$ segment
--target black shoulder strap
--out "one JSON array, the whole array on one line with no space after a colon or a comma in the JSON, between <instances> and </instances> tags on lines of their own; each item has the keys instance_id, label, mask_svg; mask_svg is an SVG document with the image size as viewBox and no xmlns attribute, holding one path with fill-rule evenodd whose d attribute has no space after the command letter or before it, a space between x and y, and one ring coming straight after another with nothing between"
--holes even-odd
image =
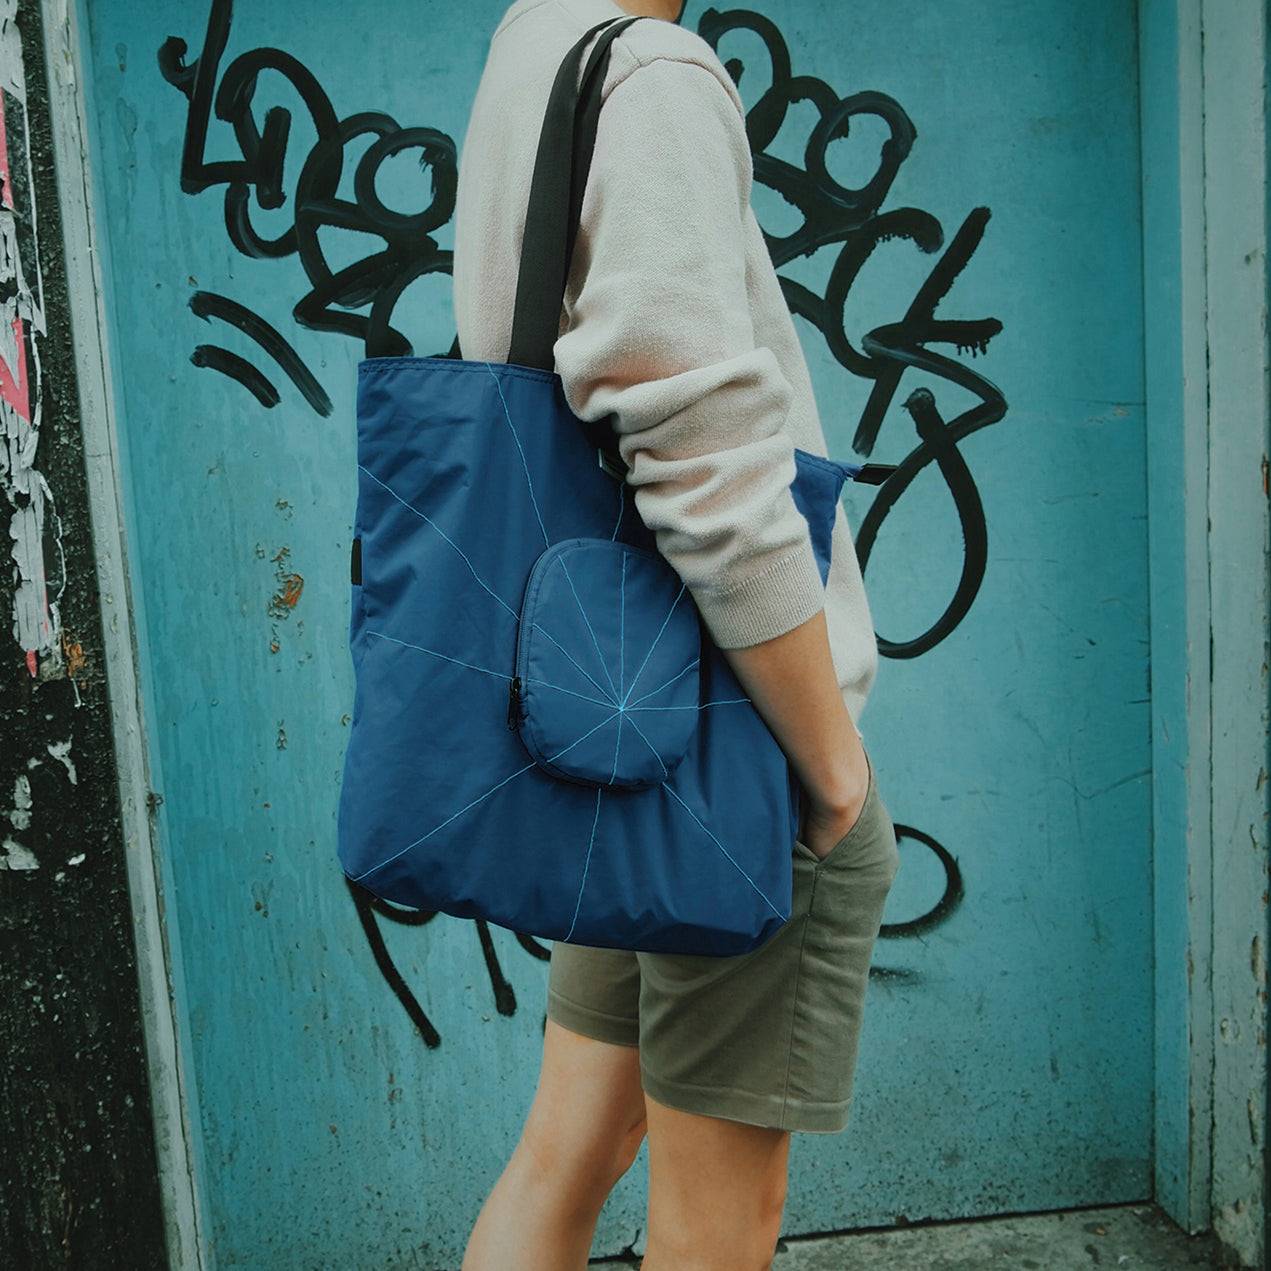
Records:
<instances>
[{"instance_id":1,"label":"black shoulder strap","mask_svg":"<svg viewBox=\"0 0 1271 1271\"><path fill-rule=\"evenodd\" d=\"M564 292L594 146L603 84L612 41L639 16L609 20L588 30L564 57L555 76L542 125L530 190L519 268L508 362L552 371ZM580 79L579 67L585 46L600 31Z\"/></svg>"}]
</instances>

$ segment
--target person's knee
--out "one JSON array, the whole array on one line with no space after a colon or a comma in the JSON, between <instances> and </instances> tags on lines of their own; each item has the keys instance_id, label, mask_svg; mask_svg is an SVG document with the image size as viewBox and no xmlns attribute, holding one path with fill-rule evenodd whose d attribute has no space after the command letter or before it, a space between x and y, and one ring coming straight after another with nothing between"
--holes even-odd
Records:
<instances>
[{"instance_id":1,"label":"person's knee","mask_svg":"<svg viewBox=\"0 0 1271 1271\"><path fill-rule=\"evenodd\" d=\"M735 1196L716 1204L707 1196L678 1195L674 1204L667 1204L665 1193L650 1214L649 1265L655 1271L673 1267L676 1271L768 1271L780 1235L787 1190L786 1171L773 1170L747 1187L745 1197Z\"/></svg>"},{"instance_id":2,"label":"person's knee","mask_svg":"<svg viewBox=\"0 0 1271 1271\"><path fill-rule=\"evenodd\" d=\"M599 1207L615 1185L634 1163L645 1136L645 1121L642 1117L625 1124L578 1127L572 1134L569 1128L533 1120L524 1127L518 1149L532 1177L546 1187L562 1190L585 1207Z\"/></svg>"},{"instance_id":3,"label":"person's knee","mask_svg":"<svg viewBox=\"0 0 1271 1271\"><path fill-rule=\"evenodd\" d=\"M765 1179L759 1190L756 1204L754 1230L754 1255L757 1259L755 1266L767 1268L781 1233L789 1176L784 1168L780 1172L774 1171Z\"/></svg>"},{"instance_id":4,"label":"person's knee","mask_svg":"<svg viewBox=\"0 0 1271 1271\"><path fill-rule=\"evenodd\" d=\"M667 1173L661 1158L655 1163L656 1177L651 1182L647 1265L650 1271L768 1271L781 1233L788 1186L787 1162L783 1152L767 1161L731 1172L720 1171L712 1180L699 1175L692 1183L681 1168Z\"/></svg>"},{"instance_id":5,"label":"person's knee","mask_svg":"<svg viewBox=\"0 0 1271 1271\"><path fill-rule=\"evenodd\" d=\"M641 1115L620 1129L617 1134L611 1137L607 1146L598 1153L597 1167L608 1181L606 1191L612 1188L628 1171L637 1157L646 1134L646 1119Z\"/></svg>"},{"instance_id":6,"label":"person's knee","mask_svg":"<svg viewBox=\"0 0 1271 1271\"><path fill-rule=\"evenodd\" d=\"M765 1220L779 1228L784 1210L788 1188L788 1171L783 1161L781 1168L774 1168L766 1172L759 1189L758 1202L758 1210Z\"/></svg>"}]
</instances>

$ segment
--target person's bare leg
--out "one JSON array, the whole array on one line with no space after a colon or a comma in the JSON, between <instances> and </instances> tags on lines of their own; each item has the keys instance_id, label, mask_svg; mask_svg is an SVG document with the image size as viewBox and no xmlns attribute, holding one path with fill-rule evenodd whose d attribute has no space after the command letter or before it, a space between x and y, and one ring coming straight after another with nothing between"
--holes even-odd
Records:
<instances>
[{"instance_id":1,"label":"person's bare leg","mask_svg":"<svg viewBox=\"0 0 1271 1271\"><path fill-rule=\"evenodd\" d=\"M789 1132L671 1109L646 1096L649 1166L648 1240L642 1271L768 1271L780 1232L788 1178Z\"/></svg>"},{"instance_id":2,"label":"person's bare leg","mask_svg":"<svg viewBox=\"0 0 1271 1271\"><path fill-rule=\"evenodd\" d=\"M547 1020L538 1086L517 1146L478 1216L461 1266L464 1271L581 1271L586 1265L597 1219L608 1193L634 1160L644 1135L644 1109L637 1048L609 1044L576 1034Z\"/></svg>"}]
</instances>

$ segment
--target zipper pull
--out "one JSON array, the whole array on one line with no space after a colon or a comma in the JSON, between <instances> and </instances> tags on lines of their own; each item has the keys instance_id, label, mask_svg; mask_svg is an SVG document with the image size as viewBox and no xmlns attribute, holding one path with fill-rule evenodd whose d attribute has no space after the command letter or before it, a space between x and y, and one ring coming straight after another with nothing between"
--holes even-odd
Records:
<instances>
[{"instance_id":1,"label":"zipper pull","mask_svg":"<svg viewBox=\"0 0 1271 1271\"><path fill-rule=\"evenodd\" d=\"M509 700L507 718L508 730L517 731L524 713L521 694L522 684L520 676L514 676L509 683Z\"/></svg>"}]
</instances>

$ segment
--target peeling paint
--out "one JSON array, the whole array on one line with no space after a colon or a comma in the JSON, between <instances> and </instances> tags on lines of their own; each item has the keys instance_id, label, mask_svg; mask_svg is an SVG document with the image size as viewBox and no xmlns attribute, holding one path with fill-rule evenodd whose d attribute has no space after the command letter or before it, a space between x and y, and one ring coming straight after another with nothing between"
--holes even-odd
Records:
<instances>
[{"instance_id":1,"label":"peeling paint","mask_svg":"<svg viewBox=\"0 0 1271 1271\"><path fill-rule=\"evenodd\" d=\"M267 606L267 613L275 620L271 627L269 650L271 654L277 654L281 647L277 622L289 619L299 600L304 586L304 578L299 574L289 569L287 563L291 548L284 545L270 558L275 566L276 588ZM264 549L258 544L257 555L263 557ZM279 500L279 507L285 506L285 500ZM301 627L297 623L297 633Z\"/></svg>"},{"instance_id":2,"label":"peeling paint","mask_svg":"<svg viewBox=\"0 0 1271 1271\"><path fill-rule=\"evenodd\" d=\"M38 868L39 863L36 857L29 849L12 839L6 837L0 845L0 849L5 853L0 858L0 869L14 871L34 870Z\"/></svg>"},{"instance_id":3,"label":"peeling paint","mask_svg":"<svg viewBox=\"0 0 1271 1271\"><path fill-rule=\"evenodd\" d=\"M29 828L31 819L32 800L30 778L24 773L17 776L14 783L13 806L7 815L14 829L21 830Z\"/></svg>"},{"instance_id":4,"label":"peeling paint","mask_svg":"<svg viewBox=\"0 0 1271 1271\"><path fill-rule=\"evenodd\" d=\"M40 340L47 332L38 250L37 221L29 144L26 89L20 37L15 21L17 0L0 0L0 431L4 436L0 455L0 487L10 508L9 534L14 583L12 630L30 677L50 678L64 673L58 602L66 584L61 524L50 485L37 467L42 411ZM47 563L55 562L56 578L48 577Z\"/></svg>"},{"instance_id":5,"label":"peeling paint","mask_svg":"<svg viewBox=\"0 0 1271 1271\"><path fill-rule=\"evenodd\" d=\"M65 766L71 785L77 784L77 772L73 761L70 757L72 742L69 738L63 742L47 743L47 749L50 755Z\"/></svg>"},{"instance_id":6,"label":"peeling paint","mask_svg":"<svg viewBox=\"0 0 1271 1271\"><path fill-rule=\"evenodd\" d=\"M62 649L67 665L67 675L73 679L83 669L86 660L80 643L72 640L63 632L62 643Z\"/></svg>"},{"instance_id":7,"label":"peeling paint","mask_svg":"<svg viewBox=\"0 0 1271 1271\"><path fill-rule=\"evenodd\" d=\"M299 574L288 570L286 563L290 553L289 547L283 545L272 558L276 566L276 575L278 586L269 603L268 610L272 617L286 619L298 602L304 586L304 578Z\"/></svg>"}]
</instances>

